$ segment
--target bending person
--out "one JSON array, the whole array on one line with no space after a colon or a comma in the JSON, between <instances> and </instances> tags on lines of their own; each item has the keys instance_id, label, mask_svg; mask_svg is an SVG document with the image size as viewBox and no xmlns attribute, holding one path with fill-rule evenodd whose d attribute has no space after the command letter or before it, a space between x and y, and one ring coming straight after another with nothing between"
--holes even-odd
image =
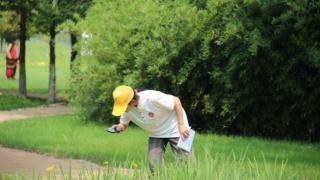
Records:
<instances>
[{"instance_id":1,"label":"bending person","mask_svg":"<svg viewBox=\"0 0 320 180\"><path fill-rule=\"evenodd\" d=\"M120 123L112 126L122 131L126 129L131 121L149 133L148 150L149 158L149 166L152 173L154 173L155 165L162 163L167 144L169 143L173 152L175 159L178 160L177 156L186 157L190 157L191 153L179 148L177 145L179 138L187 138L189 135L189 126L187 117L179 99L175 96L163 93L159 91L151 90L138 91L128 86L123 85L117 87L113 92L114 105L112 114L115 116L120 116Z\"/></svg>"}]
</instances>

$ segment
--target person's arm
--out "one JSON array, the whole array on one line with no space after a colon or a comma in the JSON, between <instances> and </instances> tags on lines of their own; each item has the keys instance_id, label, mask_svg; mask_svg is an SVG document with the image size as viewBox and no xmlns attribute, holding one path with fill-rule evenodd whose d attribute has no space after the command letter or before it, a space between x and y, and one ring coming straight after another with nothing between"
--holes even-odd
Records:
<instances>
[{"instance_id":1,"label":"person's arm","mask_svg":"<svg viewBox=\"0 0 320 180\"><path fill-rule=\"evenodd\" d=\"M9 43L8 47L7 48L6 54L7 58L11 59L12 58L10 52L10 51L12 47L12 43Z\"/></svg>"},{"instance_id":2,"label":"person's arm","mask_svg":"<svg viewBox=\"0 0 320 180\"><path fill-rule=\"evenodd\" d=\"M183 115L183 111L180 99L178 97L174 97L174 108L176 112L177 116L178 126L180 132L180 136L184 139L188 137L189 135L189 131L186 126L184 122Z\"/></svg>"}]
</instances>

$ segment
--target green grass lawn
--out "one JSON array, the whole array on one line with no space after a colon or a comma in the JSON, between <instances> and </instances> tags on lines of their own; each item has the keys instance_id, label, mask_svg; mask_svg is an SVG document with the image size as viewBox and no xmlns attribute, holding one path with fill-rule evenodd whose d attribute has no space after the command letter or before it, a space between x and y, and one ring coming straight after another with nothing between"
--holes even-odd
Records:
<instances>
[{"instance_id":1,"label":"green grass lawn","mask_svg":"<svg viewBox=\"0 0 320 180\"><path fill-rule=\"evenodd\" d=\"M170 147L166 153L166 164L159 173L160 179L320 179L320 144L314 144L283 141L267 140L256 138L230 137L213 135L203 135L197 134L193 147L195 157L193 161L179 164L174 163ZM147 134L139 128L135 127L130 127L126 132L118 134L111 134L106 132L107 125L88 122L84 122L78 119L73 115L67 115L43 118L34 118L30 120L8 122L0 123L0 144L6 146L49 154L57 156L84 159L102 164L107 161L110 166L132 168L133 163L137 169L135 177L148 173L147 158Z\"/></svg>"},{"instance_id":2,"label":"green grass lawn","mask_svg":"<svg viewBox=\"0 0 320 180\"><path fill-rule=\"evenodd\" d=\"M28 107L32 107L42 105L44 105L48 103L44 100L27 98L16 96L12 96L0 95L0 110L10 110L20 108Z\"/></svg>"},{"instance_id":3,"label":"green grass lawn","mask_svg":"<svg viewBox=\"0 0 320 180\"><path fill-rule=\"evenodd\" d=\"M28 92L34 92L38 93L47 94L48 93L49 73L49 47L48 40L44 38L40 39L34 39L27 41L26 46L26 66L27 88ZM67 42L62 42L56 41L56 87L58 95L65 95L68 88L68 81L70 73L70 46ZM5 53L0 53L0 59L2 63L0 65L0 89L13 90L18 90L19 76L19 71L17 69L16 80L12 81L7 80L5 74Z\"/></svg>"}]
</instances>

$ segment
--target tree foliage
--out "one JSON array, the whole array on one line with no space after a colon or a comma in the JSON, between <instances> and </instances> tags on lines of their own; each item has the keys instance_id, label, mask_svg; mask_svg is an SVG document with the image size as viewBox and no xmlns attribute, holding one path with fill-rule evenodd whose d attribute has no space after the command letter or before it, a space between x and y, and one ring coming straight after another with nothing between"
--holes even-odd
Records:
<instances>
[{"instance_id":1,"label":"tree foliage","mask_svg":"<svg viewBox=\"0 0 320 180\"><path fill-rule=\"evenodd\" d=\"M7 42L10 38L13 38L18 39L19 29L18 25L19 19L17 13L10 11L1 11L0 14L0 37L6 39Z\"/></svg>"}]
</instances>

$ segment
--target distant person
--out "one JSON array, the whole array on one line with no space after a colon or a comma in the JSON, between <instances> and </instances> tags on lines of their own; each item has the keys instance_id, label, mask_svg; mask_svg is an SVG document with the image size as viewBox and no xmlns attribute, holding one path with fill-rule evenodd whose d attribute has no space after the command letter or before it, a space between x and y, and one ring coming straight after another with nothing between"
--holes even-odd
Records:
<instances>
[{"instance_id":1,"label":"distant person","mask_svg":"<svg viewBox=\"0 0 320 180\"><path fill-rule=\"evenodd\" d=\"M114 89L113 93L114 105L112 113L115 116L120 116L120 123L112 126L114 128L120 131L127 129L130 122L131 121L149 133L148 149L149 157L149 166L152 173L154 173L154 169L155 165L161 163L163 160L163 156L165 152L167 144L169 143L173 152L175 159L177 159L177 155L184 157L190 157L191 153L179 148L177 145L179 138L187 138L189 135L189 126L187 117L179 99L175 96L163 93L159 91L151 90L144 90L139 92L131 87L123 85Z\"/></svg>"},{"instance_id":2,"label":"distant person","mask_svg":"<svg viewBox=\"0 0 320 180\"><path fill-rule=\"evenodd\" d=\"M11 39L13 40L10 40L7 48L6 55L6 76L8 80L14 80L15 78L16 71L17 67L18 59L17 48L17 44L15 40L16 39Z\"/></svg>"}]
</instances>

